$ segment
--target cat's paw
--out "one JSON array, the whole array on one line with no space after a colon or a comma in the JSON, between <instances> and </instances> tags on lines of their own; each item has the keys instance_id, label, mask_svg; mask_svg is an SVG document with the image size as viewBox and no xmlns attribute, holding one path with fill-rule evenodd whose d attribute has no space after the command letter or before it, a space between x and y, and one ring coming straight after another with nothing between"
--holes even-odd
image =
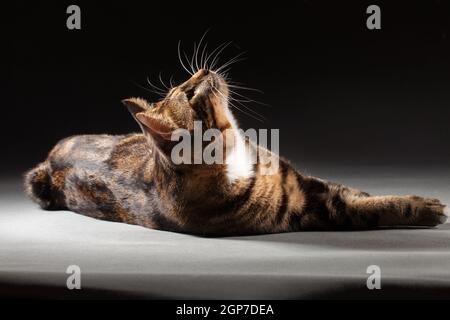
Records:
<instances>
[{"instance_id":1,"label":"cat's paw","mask_svg":"<svg viewBox=\"0 0 450 320\"><path fill-rule=\"evenodd\" d=\"M419 225L428 226L436 226L445 223L449 217L446 213L446 205L442 204L439 199L428 198L424 198L416 196L409 196L410 201L410 209L414 217L414 221Z\"/></svg>"}]
</instances>

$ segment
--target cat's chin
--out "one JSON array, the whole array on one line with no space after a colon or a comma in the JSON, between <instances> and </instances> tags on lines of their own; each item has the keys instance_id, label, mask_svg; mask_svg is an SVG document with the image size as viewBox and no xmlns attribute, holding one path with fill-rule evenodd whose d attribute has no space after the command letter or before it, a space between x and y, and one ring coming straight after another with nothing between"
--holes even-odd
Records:
<instances>
[{"instance_id":1,"label":"cat's chin","mask_svg":"<svg viewBox=\"0 0 450 320\"><path fill-rule=\"evenodd\" d=\"M210 72L211 76L212 86L218 90L223 96L228 97L229 91L227 83L225 79L219 74L213 71Z\"/></svg>"}]
</instances>

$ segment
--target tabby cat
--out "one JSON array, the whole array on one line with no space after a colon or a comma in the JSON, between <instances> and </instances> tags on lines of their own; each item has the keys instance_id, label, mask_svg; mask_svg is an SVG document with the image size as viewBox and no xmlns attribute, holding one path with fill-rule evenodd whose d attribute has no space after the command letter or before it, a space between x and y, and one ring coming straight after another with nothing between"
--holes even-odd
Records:
<instances>
[{"instance_id":1,"label":"tabby cat","mask_svg":"<svg viewBox=\"0 0 450 320\"><path fill-rule=\"evenodd\" d=\"M126 98L123 102L139 125L143 133L117 136L105 135L85 135L69 137L59 142L50 153L47 159L25 175L25 188L30 197L43 208L49 210L69 210L88 216L100 219L138 225L155 229L209 236L227 236L274 233L308 230L344 230L369 229L384 226L435 226L445 222L444 206L439 200L414 196L375 196L344 186L301 174L286 160L279 158L278 170L270 175L262 174L263 163L248 163L247 150L260 148L239 136L237 124L228 106L229 86L221 75L211 70L200 69L186 82L170 90L163 100L150 104L139 98ZM223 164L174 164L171 160L171 151L175 143L169 137L177 127L192 131L194 121L201 121L204 128L214 128L224 132L231 132L235 141L246 144L250 148L231 147L231 153ZM226 145L232 143L224 133L223 140Z\"/></svg>"}]
</instances>

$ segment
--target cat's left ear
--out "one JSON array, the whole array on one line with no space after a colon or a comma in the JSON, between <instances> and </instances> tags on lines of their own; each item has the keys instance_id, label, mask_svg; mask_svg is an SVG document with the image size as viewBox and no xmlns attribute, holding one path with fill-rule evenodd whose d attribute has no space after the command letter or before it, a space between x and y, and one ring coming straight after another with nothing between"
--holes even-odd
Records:
<instances>
[{"instance_id":1,"label":"cat's left ear","mask_svg":"<svg viewBox=\"0 0 450 320\"><path fill-rule=\"evenodd\" d=\"M137 113L135 117L143 130L144 134L148 134L152 136L152 138L158 140L159 142L170 141L172 134L174 130L163 118L150 115L144 112L140 113Z\"/></svg>"},{"instance_id":2,"label":"cat's left ear","mask_svg":"<svg viewBox=\"0 0 450 320\"><path fill-rule=\"evenodd\" d=\"M151 107L149 103L143 99L137 98L131 98L129 99L122 100L123 103L128 109L140 127L145 136L151 136L152 140L157 143L158 146L163 147L166 143L166 142L171 140L171 136L174 129L160 116L153 115L147 112Z\"/></svg>"},{"instance_id":3,"label":"cat's left ear","mask_svg":"<svg viewBox=\"0 0 450 320\"><path fill-rule=\"evenodd\" d=\"M139 98L130 98L122 100L122 103L126 106L128 110L132 115L135 120L140 124L138 119L136 118L136 114L141 112L145 112L146 110L150 109L150 105L146 100Z\"/></svg>"}]
</instances>

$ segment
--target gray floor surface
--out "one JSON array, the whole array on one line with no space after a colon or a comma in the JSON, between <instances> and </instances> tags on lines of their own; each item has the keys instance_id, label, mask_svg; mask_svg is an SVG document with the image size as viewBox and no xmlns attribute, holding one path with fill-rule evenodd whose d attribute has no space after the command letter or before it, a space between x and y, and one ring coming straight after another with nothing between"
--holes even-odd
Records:
<instances>
[{"instance_id":1,"label":"gray floor surface","mask_svg":"<svg viewBox=\"0 0 450 320\"><path fill-rule=\"evenodd\" d=\"M141 227L96 220L67 211L51 212L43 211L23 196L18 179L2 179L0 185L0 296L7 297L66 298L163 298L244 299L387 298L450 298L450 224L431 229L406 229L353 232L310 232L212 239L146 229ZM375 194L416 194L440 198L445 203L450 204L450 171L438 168L401 170L388 168L341 169L315 169L308 173L320 173L322 177L368 191ZM70 265L78 265L81 269L81 290L67 290L65 269ZM381 290L367 290L367 268L370 264L381 267Z\"/></svg>"}]
</instances>

